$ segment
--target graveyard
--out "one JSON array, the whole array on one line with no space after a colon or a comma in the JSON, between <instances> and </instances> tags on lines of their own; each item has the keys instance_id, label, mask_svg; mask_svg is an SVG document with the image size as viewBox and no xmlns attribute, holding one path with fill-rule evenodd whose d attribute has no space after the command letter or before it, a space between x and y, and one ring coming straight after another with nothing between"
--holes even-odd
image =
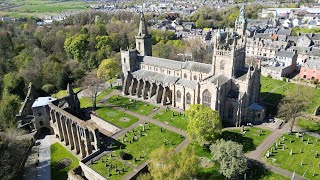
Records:
<instances>
[{"instance_id":1,"label":"graveyard","mask_svg":"<svg viewBox=\"0 0 320 180\"><path fill-rule=\"evenodd\" d=\"M165 109L161 111L153 116L153 119L160 121L169 125L172 126L179 128L183 130L187 130L188 119L185 115L184 113L177 112L173 110L172 110Z\"/></svg>"},{"instance_id":2,"label":"graveyard","mask_svg":"<svg viewBox=\"0 0 320 180\"><path fill-rule=\"evenodd\" d=\"M262 158L268 162L274 165L287 170L291 172L294 172L299 175L311 179L319 179L320 175L320 139L309 135L305 135L297 133L290 134L286 134L279 138L264 154Z\"/></svg>"},{"instance_id":3,"label":"graveyard","mask_svg":"<svg viewBox=\"0 0 320 180\"><path fill-rule=\"evenodd\" d=\"M99 107L95 112L97 116L121 128L126 128L138 121L138 118L134 117L135 116L130 115L118 110L114 109L110 107Z\"/></svg>"},{"instance_id":4,"label":"graveyard","mask_svg":"<svg viewBox=\"0 0 320 180\"><path fill-rule=\"evenodd\" d=\"M126 175L136 167L144 162L149 158L149 154L154 150L162 146L162 145L168 148L174 148L180 144L185 138L185 137L150 123L144 123L127 132L107 147L113 151L93 162L90 162L89 166L101 175L109 179L120 179Z\"/></svg>"},{"instance_id":5,"label":"graveyard","mask_svg":"<svg viewBox=\"0 0 320 180\"><path fill-rule=\"evenodd\" d=\"M112 95L107 101L108 103L128 110L146 116L151 114L155 108L158 108L155 106L141 101L133 100L122 96L116 95Z\"/></svg>"},{"instance_id":6,"label":"graveyard","mask_svg":"<svg viewBox=\"0 0 320 180\"><path fill-rule=\"evenodd\" d=\"M68 171L73 168L79 166L79 159L72 154L72 153L65 149L62 145L57 142L57 143L52 144L50 148L51 152L51 178L54 179L67 179L68 175L67 174Z\"/></svg>"},{"instance_id":7,"label":"graveyard","mask_svg":"<svg viewBox=\"0 0 320 180\"><path fill-rule=\"evenodd\" d=\"M222 135L223 139L228 140L234 141L239 143L243 145L243 148L244 152L247 152L255 150L258 145L263 142L266 137L272 132L270 131L265 129L253 127L246 127L244 131L238 129L234 130L223 131Z\"/></svg>"}]
</instances>

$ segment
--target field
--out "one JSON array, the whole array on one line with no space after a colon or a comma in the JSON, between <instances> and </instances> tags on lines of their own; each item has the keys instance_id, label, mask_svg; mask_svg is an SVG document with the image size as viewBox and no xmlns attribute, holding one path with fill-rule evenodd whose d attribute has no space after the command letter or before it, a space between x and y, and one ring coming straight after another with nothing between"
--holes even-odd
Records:
<instances>
[{"instance_id":1,"label":"field","mask_svg":"<svg viewBox=\"0 0 320 180\"><path fill-rule=\"evenodd\" d=\"M112 95L107 101L109 103L116 106L121 107L139 114L144 115L146 116L151 114L155 108L157 108L156 106L140 101L132 100L128 98L116 95Z\"/></svg>"},{"instance_id":2,"label":"field","mask_svg":"<svg viewBox=\"0 0 320 180\"><path fill-rule=\"evenodd\" d=\"M4 9L0 11L0 15L7 15L11 16L18 15L18 16L23 15L33 16L50 15L73 11L89 9L90 3L89 3L82 1L78 1L74 0L68 1L60 0L62 1L55 0L49 1L51 0L25 0L21 1L16 0L9 2L13 5L12 6L11 8Z\"/></svg>"},{"instance_id":3,"label":"field","mask_svg":"<svg viewBox=\"0 0 320 180\"><path fill-rule=\"evenodd\" d=\"M138 121L138 118L117 110L110 107L101 107L95 111L98 117L99 117L121 128L126 128Z\"/></svg>"},{"instance_id":4,"label":"field","mask_svg":"<svg viewBox=\"0 0 320 180\"><path fill-rule=\"evenodd\" d=\"M67 96L67 90L59 90L61 91L56 92L58 93L52 94L52 97L57 98L62 98L66 96ZM73 89L74 93L76 93L82 89L80 88L75 88Z\"/></svg>"},{"instance_id":5,"label":"field","mask_svg":"<svg viewBox=\"0 0 320 180\"><path fill-rule=\"evenodd\" d=\"M67 150L61 145L58 143L54 143L56 144L51 145L51 175L52 179L56 179L58 180L63 179L67 179L68 175L67 174L68 171L73 168L79 166L79 159L77 158ZM61 167L61 160L66 159L66 158L72 161L70 165L66 167L61 169L59 166L59 163Z\"/></svg>"},{"instance_id":6,"label":"field","mask_svg":"<svg viewBox=\"0 0 320 180\"><path fill-rule=\"evenodd\" d=\"M182 113L180 116L178 112L171 110L163 110L157 114L153 116L153 119L160 121L172 126L179 128L186 131L188 122L187 117Z\"/></svg>"},{"instance_id":7,"label":"field","mask_svg":"<svg viewBox=\"0 0 320 180\"><path fill-rule=\"evenodd\" d=\"M274 145L267 150L272 153L268 159L266 156L267 152L266 151L263 158L268 162L274 165L278 166L291 172L295 172L300 175L304 175L310 179L319 179L320 171L318 166L320 162L320 139L308 135L300 136L299 138L297 134L290 135L286 134L281 137L277 140L278 146Z\"/></svg>"},{"instance_id":8,"label":"field","mask_svg":"<svg viewBox=\"0 0 320 180\"><path fill-rule=\"evenodd\" d=\"M277 80L270 78L261 76L261 97L263 101L273 105L271 105L267 106L267 114L271 114L276 115L277 113L277 107L282 98L286 95L286 93L295 87L300 85L298 85L293 83L287 83L283 81ZM307 109L306 107L305 112L309 113L313 113L316 107L320 105L320 89L316 89L311 87L306 87L309 92L313 93L313 95L308 102Z\"/></svg>"}]
</instances>

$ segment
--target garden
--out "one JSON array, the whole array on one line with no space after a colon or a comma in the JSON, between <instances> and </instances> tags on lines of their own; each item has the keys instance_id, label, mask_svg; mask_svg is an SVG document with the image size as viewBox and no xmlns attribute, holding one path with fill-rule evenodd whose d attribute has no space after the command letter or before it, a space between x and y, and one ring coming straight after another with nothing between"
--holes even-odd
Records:
<instances>
[{"instance_id":1,"label":"garden","mask_svg":"<svg viewBox=\"0 0 320 180\"><path fill-rule=\"evenodd\" d=\"M279 167L295 173L310 179L319 179L320 175L320 139L309 135L305 135L298 133L294 133L292 134L286 134L281 137L264 153L263 158L268 162Z\"/></svg>"},{"instance_id":2,"label":"garden","mask_svg":"<svg viewBox=\"0 0 320 180\"><path fill-rule=\"evenodd\" d=\"M151 114L151 113L158 107L144 102L131 99L117 95L113 95L106 101L109 103L116 106L121 107L130 111L146 116Z\"/></svg>"},{"instance_id":3,"label":"garden","mask_svg":"<svg viewBox=\"0 0 320 180\"><path fill-rule=\"evenodd\" d=\"M61 179L67 179L68 177L67 172L71 169L76 167L79 166L79 159L76 157L61 145L57 142L57 143L51 145L50 149L51 151L51 178L54 179L60 180Z\"/></svg>"}]
</instances>

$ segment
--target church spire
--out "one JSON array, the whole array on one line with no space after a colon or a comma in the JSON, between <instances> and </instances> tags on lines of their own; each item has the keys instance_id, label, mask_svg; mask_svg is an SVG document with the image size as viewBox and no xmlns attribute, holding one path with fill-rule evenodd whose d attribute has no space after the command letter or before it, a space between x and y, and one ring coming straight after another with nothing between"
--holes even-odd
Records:
<instances>
[{"instance_id":1,"label":"church spire","mask_svg":"<svg viewBox=\"0 0 320 180\"><path fill-rule=\"evenodd\" d=\"M142 37L144 36L148 36L149 34L148 35L147 25L145 21L145 18L143 12L141 12L140 21L139 27L138 36Z\"/></svg>"}]
</instances>

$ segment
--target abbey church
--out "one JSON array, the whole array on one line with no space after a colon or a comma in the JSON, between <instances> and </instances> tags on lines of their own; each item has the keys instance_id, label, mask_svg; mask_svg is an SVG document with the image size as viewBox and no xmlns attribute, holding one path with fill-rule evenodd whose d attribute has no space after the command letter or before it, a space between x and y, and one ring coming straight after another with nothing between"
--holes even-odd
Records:
<instances>
[{"instance_id":1,"label":"abbey church","mask_svg":"<svg viewBox=\"0 0 320 180\"><path fill-rule=\"evenodd\" d=\"M167 105L185 110L192 104L202 104L209 107L214 110L218 111L223 124L231 126L239 126L244 123L256 123L263 120L265 115L264 109L259 103L261 65L254 66L245 64L246 51L246 38L245 34L247 23L244 6L240 10L240 15L236 20L234 30L220 31L215 34L212 60L212 64L207 64L190 61L178 61L160 58L152 56L152 39L148 31L144 16L142 13L138 33L136 37L136 49L121 51L121 56L122 70L125 77L123 89L124 96L132 96L163 105Z\"/></svg>"}]
</instances>

